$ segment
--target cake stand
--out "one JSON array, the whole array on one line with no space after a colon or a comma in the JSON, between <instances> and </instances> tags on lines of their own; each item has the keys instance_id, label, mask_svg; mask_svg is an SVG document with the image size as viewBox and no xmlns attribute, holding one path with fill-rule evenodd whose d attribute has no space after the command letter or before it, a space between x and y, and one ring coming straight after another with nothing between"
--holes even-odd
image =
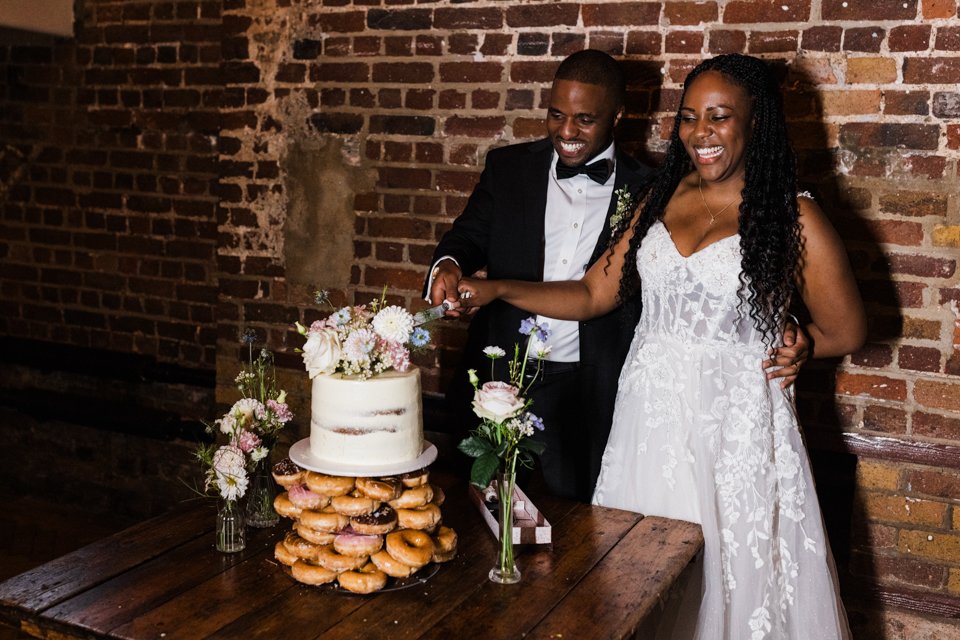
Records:
<instances>
[{"instance_id":1,"label":"cake stand","mask_svg":"<svg viewBox=\"0 0 960 640\"><path fill-rule=\"evenodd\" d=\"M292 445L289 451L289 458L300 467L308 470L335 476L381 477L397 475L425 468L437 459L438 452L437 447L424 439L420 456L412 460L388 465L358 465L354 463L345 464L341 462L318 458L311 452L309 438L305 438Z\"/></svg>"}]
</instances>

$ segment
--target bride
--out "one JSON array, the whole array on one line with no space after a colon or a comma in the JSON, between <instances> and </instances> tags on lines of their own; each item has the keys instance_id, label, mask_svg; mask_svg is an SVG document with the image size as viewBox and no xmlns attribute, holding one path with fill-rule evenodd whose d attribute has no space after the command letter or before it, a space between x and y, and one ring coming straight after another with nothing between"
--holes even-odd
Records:
<instances>
[{"instance_id":1,"label":"bride","mask_svg":"<svg viewBox=\"0 0 960 640\"><path fill-rule=\"evenodd\" d=\"M804 328L811 341L812 358L838 357L856 350L865 341L865 314L842 243L815 201L797 192L795 160L788 142L780 93L764 62L736 53L706 60L689 74L675 119L668 152L658 177L642 193L633 219L618 230L606 255L580 281L552 283L463 279L459 287L464 305L478 306L499 298L528 311L562 319L579 320L601 315L639 291L644 309L620 377L614 419L593 500L596 504L700 523L705 541L700 581L683 597L679 612L659 633L670 638L762 639L809 638L813 628L821 639L850 637L791 392L766 379L760 366L767 348L778 342L792 293L798 291L812 319Z\"/></svg>"}]
</instances>

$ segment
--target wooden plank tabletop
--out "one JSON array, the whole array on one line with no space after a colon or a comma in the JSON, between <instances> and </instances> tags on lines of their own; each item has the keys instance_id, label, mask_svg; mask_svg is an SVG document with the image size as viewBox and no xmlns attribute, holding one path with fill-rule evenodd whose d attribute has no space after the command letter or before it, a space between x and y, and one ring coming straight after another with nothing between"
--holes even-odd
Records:
<instances>
[{"instance_id":1,"label":"wooden plank tabletop","mask_svg":"<svg viewBox=\"0 0 960 640\"><path fill-rule=\"evenodd\" d=\"M458 557L410 586L366 596L296 583L273 558L273 545L287 530L285 523L268 530L248 529L247 549L237 554L220 554L214 548L214 505L197 501L95 543L0 584L0 618L36 637L91 638L314 638L354 640L390 638L542 638L629 637L652 614L660 598L703 545L697 525L551 498L535 496L535 503L552 523L552 545L518 546L517 563L523 575L520 585L497 585L486 579L497 555L497 543L469 499L464 481L442 477L434 479L446 489L447 501L442 507L444 522L459 533Z\"/></svg>"}]
</instances>

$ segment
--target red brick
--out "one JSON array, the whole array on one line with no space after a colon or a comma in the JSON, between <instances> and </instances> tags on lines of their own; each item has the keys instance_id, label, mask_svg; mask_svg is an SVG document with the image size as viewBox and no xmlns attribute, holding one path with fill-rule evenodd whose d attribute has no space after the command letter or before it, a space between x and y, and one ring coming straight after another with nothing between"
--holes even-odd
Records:
<instances>
[{"instance_id":1,"label":"red brick","mask_svg":"<svg viewBox=\"0 0 960 640\"><path fill-rule=\"evenodd\" d=\"M960 58L954 57L935 57L933 58L909 58L904 60L903 71L903 78L905 84L960 84Z\"/></svg>"},{"instance_id":2,"label":"red brick","mask_svg":"<svg viewBox=\"0 0 960 640\"><path fill-rule=\"evenodd\" d=\"M356 11L340 12L324 11L322 12L312 13L309 18L309 23L313 26L318 26L325 33L339 33L362 32L366 25L366 15L364 11Z\"/></svg>"},{"instance_id":3,"label":"red brick","mask_svg":"<svg viewBox=\"0 0 960 640\"><path fill-rule=\"evenodd\" d=\"M960 125L956 124L949 124L947 127L947 147L953 150L960 149Z\"/></svg>"},{"instance_id":4,"label":"red brick","mask_svg":"<svg viewBox=\"0 0 960 640\"><path fill-rule=\"evenodd\" d=\"M430 83L434 78L434 69L432 64L424 62L411 62L409 63L375 63L373 67L372 78L374 82L419 83Z\"/></svg>"},{"instance_id":5,"label":"red brick","mask_svg":"<svg viewBox=\"0 0 960 640\"><path fill-rule=\"evenodd\" d=\"M936 372L940 371L941 353L939 349L906 345L900 345L898 352L898 364L901 369L905 369L928 372Z\"/></svg>"},{"instance_id":6,"label":"red brick","mask_svg":"<svg viewBox=\"0 0 960 640\"><path fill-rule=\"evenodd\" d=\"M513 121L512 126L514 137L519 139L532 138L537 138L542 137L545 133L545 124L542 119L526 118L518 118Z\"/></svg>"},{"instance_id":7,"label":"red brick","mask_svg":"<svg viewBox=\"0 0 960 640\"><path fill-rule=\"evenodd\" d=\"M821 11L822 19L828 21L908 21L917 17L917 11L916 0L905 2L901 0L873 0L869 2L841 0L822 0Z\"/></svg>"},{"instance_id":8,"label":"red brick","mask_svg":"<svg viewBox=\"0 0 960 640\"><path fill-rule=\"evenodd\" d=\"M844 146L860 148L879 147L893 147L923 150L934 150L938 148L939 140L939 125L880 123L849 123L841 126L840 131L840 140Z\"/></svg>"},{"instance_id":9,"label":"red brick","mask_svg":"<svg viewBox=\"0 0 960 640\"><path fill-rule=\"evenodd\" d=\"M938 589L943 586L946 576L947 569L941 565L898 556L855 554L852 563L852 573L885 583L896 583L931 589Z\"/></svg>"},{"instance_id":10,"label":"red brick","mask_svg":"<svg viewBox=\"0 0 960 640\"><path fill-rule=\"evenodd\" d=\"M875 240L884 243L918 247L923 239L923 227L920 223L891 220L866 220L865 223Z\"/></svg>"},{"instance_id":11,"label":"red brick","mask_svg":"<svg viewBox=\"0 0 960 640\"><path fill-rule=\"evenodd\" d=\"M422 287L425 275L423 271L402 269L378 268L367 266L364 270L363 285L380 288L387 287L394 291L400 290L419 291Z\"/></svg>"},{"instance_id":12,"label":"red brick","mask_svg":"<svg viewBox=\"0 0 960 640\"><path fill-rule=\"evenodd\" d=\"M662 35L657 31L630 31L627 35L625 53L635 55L659 55L662 51Z\"/></svg>"},{"instance_id":13,"label":"red brick","mask_svg":"<svg viewBox=\"0 0 960 640\"><path fill-rule=\"evenodd\" d=\"M441 63L439 69L440 80L444 82L465 83L492 82L502 82L504 70L502 64L494 62L473 62L457 62Z\"/></svg>"},{"instance_id":14,"label":"red brick","mask_svg":"<svg viewBox=\"0 0 960 640\"><path fill-rule=\"evenodd\" d=\"M369 67L364 63L327 63L325 62L313 67L311 73L311 79L318 81L347 82L363 82L369 79Z\"/></svg>"},{"instance_id":15,"label":"red brick","mask_svg":"<svg viewBox=\"0 0 960 640\"><path fill-rule=\"evenodd\" d=\"M948 200L946 195L929 192L898 191L891 193L882 194L879 199L880 211L882 213L915 217L932 216L945 217L947 213Z\"/></svg>"},{"instance_id":16,"label":"red brick","mask_svg":"<svg viewBox=\"0 0 960 640\"><path fill-rule=\"evenodd\" d=\"M614 57L622 56L623 52L623 36L621 32L599 31L591 31L588 40L588 48L594 49L605 52Z\"/></svg>"},{"instance_id":17,"label":"red brick","mask_svg":"<svg viewBox=\"0 0 960 640\"><path fill-rule=\"evenodd\" d=\"M883 406L872 405L864 408L863 419L863 428L867 430L888 433L895 433L902 434L906 433L907 420L905 412L901 409Z\"/></svg>"},{"instance_id":18,"label":"red brick","mask_svg":"<svg viewBox=\"0 0 960 640\"><path fill-rule=\"evenodd\" d=\"M888 40L888 45L891 51L926 51L929 47L931 29L931 25L901 25L890 29Z\"/></svg>"},{"instance_id":19,"label":"red brick","mask_svg":"<svg viewBox=\"0 0 960 640\"><path fill-rule=\"evenodd\" d=\"M920 379L914 385L914 400L927 407L955 412L960 411L960 384L954 384Z\"/></svg>"},{"instance_id":20,"label":"red brick","mask_svg":"<svg viewBox=\"0 0 960 640\"><path fill-rule=\"evenodd\" d=\"M715 22L719 16L717 3L713 1L708 2L690 1L669 1L664 3L664 16L669 24L674 26L687 25L694 25Z\"/></svg>"},{"instance_id":21,"label":"red brick","mask_svg":"<svg viewBox=\"0 0 960 640\"><path fill-rule=\"evenodd\" d=\"M920 412L915 412L912 418L912 434L914 435L955 441L960 441L960 418L935 414Z\"/></svg>"},{"instance_id":22,"label":"red brick","mask_svg":"<svg viewBox=\"0 0 960 640\"><path fill-rule=\"evenodd\" d=\"M488 33L484 37L480 50L484 55L495 56L500 56L507 55L508 51L513 39L512 35L508 33L504 34Z\"/></svg>"},{"instance_id":23,"label":"red brick","mask_svg":"<svg viewBox=\"0 0 960 640\"><path fill-rule=\"evenodd\" d=\"M443 54L443 45L444 39L437 36L425 36L421 35L416 37L414 47L416 55L430 55L439 56Z\"/></svg>"},{"instance_id":24,"label":"red brick","mask_svg":"<svg viewBox=\"0 0 960 640\"><path fill-rule=\"evenodd\" d=\"M369 127L371 133L389 133L403 135L433 135L435 128L435 122L433 118L425 116L382 116L372 115L370 119Z\"/></svg>"},{"instance_id":25,"label":"red brick","mask_svg":"<svg viewBox=\"0 0 960 640\"><path fill-rule=\"evenodd\" d=\"M599 26L645 25L654 25L658 24L660 13L660 2L625 2L612 4L585 4L581 5L583 25L588 28Z\"/></svg>"},{"instance_id":26,"label":"red brick","mask_svg":"<svg viewBox=\"0 0 960 640\"><path fill-rule=\"evenodd\" d=\"M883 112L888 114L895 115L928 115L929 111L929 93L925 91L905 91L889 90L883 92L884 104Z\"/></svg>"},{"instance_id":27,"label":"red brick","mask_svg":"<svg viewBox=\"0 0 960 640\"><path fill-rule=\"evenodd\" d=\"M672 31L667 34L664 45L666 53L697 53L702 49L703 43L703 33L699 31Z\"/></svg>"},{"instance_id":28,"label":"red brick","mask_svg":"<svg viewBox=\"0 0 960 640\"><path fill-rule=\"evenodd\" d=\"M478 110L482 110L499 109L500 105L500 93L495 91L481 90L479 89L471 92L471 107Z\"/></svg>"},{"instance_id":29,"label":"red brick","mask_svg":"<svg viewBox=\"0 0 960 640\"><path fill-rule=\"evenodd\" d=\"M586 36L582 33L552 33L551 42L550 55L558 57L565 57L583 49L586 48Z\"/></svg>"},{"instance_id":30,"label":"red brick","mask_svg":"<svg viewBox=\"0 0 960 640\"><path fill-rule=\"evenodd\" d=\"M942 18L950 18L957 17L958 13L958 8L956 0L921 0L922 12L922 16L927 19Z\"/></svg>"},{"instance_id":31,"label":"red brick","mask_svg":"<svg viewBox=\"0 0 960 640\"><path fill-rule=\"evenodd\" d=\"M748 52L753 53L792 52L797 50L798 46L798 32L794 31L775 31L771 32L755 31L750 34L748 41Z\"/></svg>"},{"instance_id":32,"label":"red brick","mask_svg":"<svg viewBox=\"0 0 960 640\"><path fill-rule=\"evenodd\" d=\"M928 470L907 470L906 475L906 489L912 493L951 499L955 499L960 493L960 476L955 472Z\"/></svg>"},{"instance_id":33,"label":"red brick","mask_svg":"<svg viewBox=\"0 0 960 640\"><path fill-rule=\"evenodd\" d=\"M741 53L745 52L746 44L747 40L745 32L736 30L711 30L709 34L708 50L711 54L736 53Z\"/></svg>"},{"instance_id":34,"label":"red brick","mask_svg":"<svg viewBox=\"0 0 960 640\"><path fill-rule=\"evenodd\" d=\"M806 50L835 52L840 50L843 32L842 27L836 26L819 25L806 29L802 32L801 47Z\"/></svg>"},{"instance_id":35,"label":"red brick","mask_svg":"<svg viewBox=\"0 0 960 640\"><path fill-rule=\"evenodd\" d=\"M886 344L870 343L851 355L851 362L858 366L881 368L885 367L892 363L893 359L893 350L891 346Z\"/></svg>"},{"instance_id":36,"label":"red brick","mask_svg":"<svg viewBox=\"0 0 960 640\"><path fill-rule=\"evenodd\" d=\"M557 3L555 4L517 5L508 7L506 14L506 22L509 27L557 27L562 25L573 26L577 25L579 14L579 5L572 3Z\"/></svg>"},{"instance_id":37,"label":"red brick","mask_svg":"<svg viewBox=\"0 0 960 640\"><path fill-rule=\"evenodd\" d=\"M435 91L427 89L421 90L415 89L411 89L406 92L404 99L404 106L410 109L427 110L432 110L434 106Z\"/></svg>"},{"instance_id":38,"label":"red brick","mask_svg":"<svg viewBox=\"0 0 960 640\"><path fill-rule=\"evenodd\" d=\"M551 83L559 63L557 62L538 62L513 62L510 67L510 79L512 82L525 83Z\"/></svg>"},{"instance_id":39,"label":"red brick","mask_svg":"<svg viewBox=\"0 0 960 640\"><path fill-rule=\"evenodd\" d=\"M806 22L810 16L810 0L733 0L727 4L724 13L723 22L729 24L754 23L796 22Z\"/></svg>"},{"instance_id":40,"label":"red brick","mask_svg":"<svg viewBox=\"0 0 960 640\"><path fill-rule=\"evenodd\" d=\"M416 189L429 189L431 186L431 174L430 170L424 169L415 169L388 167L382 167L378 170L379 176L378 185L387 188Z\"/></svg>"},{"instance_id":41,"label":"red brick","mask_svg":"<svg viewBox=\"0 0 960 640\"><path fill-rule=\"evenodd\" d=\"M960 50L960 26L954 27L941 26L937 28L934 46L936 50L956 51Z\"/></svg>"},{"instance_id":42,"label":"red brick","mask_svg":"<svg viewBox=\"0 0 960 640\"><path fill-rule=\"evenodd\" d=\"M456 7L439 7L434 10L434 29L447 29L455 31L475 29L480 30L496 30L503 27L503 10L497 7L471 8L460 6Z\"/></svg>"},{"instance_id":43,"label":"red brick","mask_svg":"<svg viewBox=\"0 0 960 640\"><path fill-rule=\"evenodd\" d=\"M911 275L934 278L950 278L956 271L956 260L950 259L925 256L901 254L889 255L887 262L892 273L903 273Z\"/></svg>"},{"instance_id":44,"label":"red brick","mask_svg":"<svg viewBox=\"0 0 960 640\"><path fill-rule=\"evenodd\" d=\"M849 28L845 30L843 40L843 49L847 51L866 52L876 53L880 51L885 35L884 29L877 27L866 27L862 28Z\"/></svg>"},{"instance_id":45,"label":"red brick","mask_svg":"<svg viewBox=\"0 0 960 640\"><path fill-rule=\"evenodd\" d=\"M459 55L466 55L471 54L477 51L478 41L478 37L476 34L454 33L450 35L448 42L448 49L449 53Z\"/></svg>"},{"instance_id":46,"label":"red brick","mask_svg":"<svg viewBox=\"0 0 960 640\"><path fill-rule=\"evenodd\" d=\"M906 381L877 375L865 375L853 374L841 371L837 376L836 386L838 394L854 396L866 396L884 400L897 400L902 401L906 399Z\"/></svg>"},{"instance_id":47,"label":"red brick","mask_svg":"<svg viewBox=\"0 0 960 640\"><path fill-rule=\"evenodd\" d=\"M431 226L428 222L407 217L393 216L389 217L372 217L367 220L367 234L374 237L388 237L397 238L420 239L431 237Z\"/></svg>"},{"instance_id":48,"label":"red brick","mask_svg":"<svg viewBox=\"0 0 960 640\"><path fill-rule=\"evenodd\" d=\"M479 179L479 174L473 171L468 172L464 171L440 171L437 175L437 188L445 192L460 193L468 194L472 192Z\"/></svg>"},{"instance_id":49,"label":"red brick","mask_svg":"<svg viewBox=\"0 0 960 640\"><path fill-rule=\"evenodd\" d=\"M437 143L417 143L415 146L415 157L418 163L438 163L442 162L444 146Z\"/></svg>"},{"instance_id":50,"label":"red brick","mask_svg":"<svg viewBox=\"0 0 960 640\"><path fill-rule=\"evenodd\" d=\"M909 316L903 317L902 337L929 340L939 340L941 335L941 325L939 321L920 318L916 318Z\"/></svg>"},{"instance_id":51,"label":"red brick","mask_svg":"<svg viewBox=\"0 0 960 640\"><path fill-rule=\"evenodd\" d=\"M384 149L383 160L390 162L401 162L408 161L412 153L413 147L412 143L387 140L383 142L383 151Z\"/></svg>"},{"instance_id":52,"label":"red brick","mask_svg":"<svg viewBox=\"0 0 960 640\"><path fill-rule=\"evenodd\" d=\"M474 117L460 116L452 116L446 119L444 127L444 132L448 135L456 135L478 137L490 137L495 138L502 135L505 124L505 119L501 116Z\"/></svg>"},{"instance_id":53,"label":"red brick","mask_svg":"<svg viewBox=\"0 0 960 640\"><path fill-rule=\"evenodd\" d=\"M410 36L388 36L383 39L385 56L404 57L411 56L413 52L412 48L414 39Z\"/></svg>"},{"instance_id":54,"label":"red brick","mask_svg":"<svg viewBox=\"0 0 960 640\"><path fill-rule=\"evenodd\" d=\"M448 89L440 92L439 99L439 108L444 109L462 109L466 107L466 95L464 92Z\"/></svg>"},{"instance_id":55,"label":"red brick","mask_svg":"<svg viewBox=\"0 0 960 640\"><path fill-rule=\"evenodd\" d=\"M432 26L432 11L428 9L372 9L368 10L366 24L369 29L380 30L429 30Z\"/></svg>"}]
</instances>

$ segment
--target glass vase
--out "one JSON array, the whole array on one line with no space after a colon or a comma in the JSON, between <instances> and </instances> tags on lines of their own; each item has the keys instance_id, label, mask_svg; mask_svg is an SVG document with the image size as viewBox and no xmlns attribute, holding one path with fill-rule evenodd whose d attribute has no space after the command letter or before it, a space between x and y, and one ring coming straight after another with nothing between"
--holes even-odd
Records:
<instances>
[{"instance_id":1,"label":"glass vase","mask_svg":"<svg viewBox=\"0 0 960 640\"><path fill-rule=\"evenodd\" d=\"M497 483L498 513L499 525L499 551L496 565L490 570L488 576L491 581L501 584L514 584L520 581L521 575L514 561L513 531L514 499L514 491L516 480L516 472L498 472Z\"/></svg>"},{"instance_id":2,"label":"glass vase","mask_svg":"<svg viewBox=\"0 0 960 640\"><path fill-rule=\"evenodd\" d=\"M274 500L276 496L276 490L269 462L269 455L257 462L255 467L251 474L249 486L247 492L245 514L247 526L258 528L267 528L272 527L278 523L279 517L274 508Z\"/></svg>"},{"instance_id":3,"label":"glass vase","mask_svg":"<svg viewBox=\"0 0 960 640\"><path fill-rule=\"evenodd\" d=\"M216 533L216 550L226 553L233 553L241 551L245 548L245 526L243 513L235 500L227 500L220 503L217 514Z\"/></svg>"}]
</instances>

